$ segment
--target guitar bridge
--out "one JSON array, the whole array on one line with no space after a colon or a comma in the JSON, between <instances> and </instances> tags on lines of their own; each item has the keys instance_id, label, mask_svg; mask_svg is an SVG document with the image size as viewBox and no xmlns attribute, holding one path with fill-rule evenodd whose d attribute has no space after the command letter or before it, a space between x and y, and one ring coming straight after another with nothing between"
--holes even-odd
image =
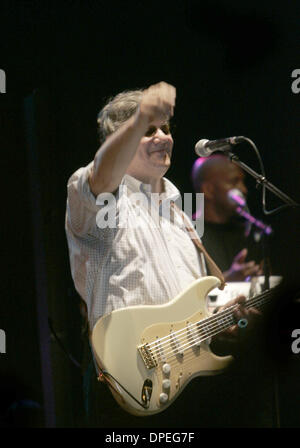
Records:
<instances>
[{"instance_id":1,"label":"guitar bridge","mask_svg":"<svg viewBox=\"0 0 300 448\"><path fill-rule=\"evenodd\" d=\"M145 344L138 347L139 352L144 362L147 369L150 369L155 367L158 365L156 360L151 352L151 350L148 345L149 344Z\"/></svg>"}]
</instances>

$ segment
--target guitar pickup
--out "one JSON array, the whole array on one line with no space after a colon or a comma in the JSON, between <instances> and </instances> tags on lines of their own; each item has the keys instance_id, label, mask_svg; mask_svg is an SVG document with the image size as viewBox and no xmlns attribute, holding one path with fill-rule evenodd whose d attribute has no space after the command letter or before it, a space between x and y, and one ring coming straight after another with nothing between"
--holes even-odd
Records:
<instances>
[{"instance_id":1,"label":"guitar pickup","mask_svg":"<svg viewBox=\"0 0 300 448\"><path fill-rule=\"evenodd\" d=\"M188 339L192 342L193 345L191 346L195 349L199 349L201 344L201 340L198 335L196 330L195 329L194 325L193 325L189 323L187 325L187 335Z\"/></svg>"},{"instance_id":2,"label":"guitar pickup","mask_svg":"<svg viewBox=\"0 0 300 448\"><path fill-rule=\"evenodd\" d=\"M145 344L140 346L139 345L138 349L141 356L147 369L150 369L155 367L158 365L156 360L151 351L148 344Z\"/></svg>"},{"instance_id":3,"label":"guitar pickup","mask_svg":"<svg viewBox=\"0 0 300 448\"><path fill-rule=\"evenodd\" d=\"M180 344L179 340L177 338L174 333L170 333L171 342L171 346L173 346L173 348L177 355L183 357L184 353L184 351Z\"/></svg>"}]
</instances>

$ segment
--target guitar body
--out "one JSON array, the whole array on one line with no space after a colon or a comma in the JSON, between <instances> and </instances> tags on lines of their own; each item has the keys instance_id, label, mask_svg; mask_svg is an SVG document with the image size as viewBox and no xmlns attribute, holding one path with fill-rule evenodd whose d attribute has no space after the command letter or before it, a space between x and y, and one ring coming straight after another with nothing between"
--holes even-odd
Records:
<instances>
[{"instance_id":1,"label":"guitar body","mask_svg":"<svg viewBox=\"0 0 300 448\"><path fill-rule=\"evenodd\" d=\"M197 325L204 319L212 315L206 309L206 297L208 292L219 285L219 279L209 276L195 281L184 291L175 298L166 304L154 306L135 306L116 310L102 317L96 324L92 333L91 339L95 360L99 368L111 384L111 391L117 401L126 411L139 416L155 414L164 410L175 400L192 378L202 375L210 375L218 373L227 367L232 360L231 356L219 357L212 353L209 346L210 338L205 339L205 327Z\"/></svg>"}]
</instances>

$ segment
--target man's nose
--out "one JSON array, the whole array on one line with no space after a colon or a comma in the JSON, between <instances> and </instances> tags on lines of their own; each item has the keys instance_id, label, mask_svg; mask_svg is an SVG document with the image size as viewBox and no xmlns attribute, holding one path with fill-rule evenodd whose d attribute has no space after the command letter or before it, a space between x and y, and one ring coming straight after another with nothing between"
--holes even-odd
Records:
<instances>
[{"instance_id":1,"label":"man's nose","mask_svg":"<svg viewBox=\"0 0 300 448\"><path fill-rule=\"evenodd\" d=\"M171 134L167 134L163 132L160 128L157 128L156 132L153 139L154 143L158 143L162 141L165 141L172 140Z\"/></svg>"}]
</instances>

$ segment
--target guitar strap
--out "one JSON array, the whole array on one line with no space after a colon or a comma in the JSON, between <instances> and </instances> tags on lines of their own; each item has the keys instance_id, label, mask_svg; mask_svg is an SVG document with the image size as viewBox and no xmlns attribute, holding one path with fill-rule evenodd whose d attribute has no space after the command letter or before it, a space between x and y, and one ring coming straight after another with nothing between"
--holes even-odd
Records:
<instances>
[{"instance_id":1,"label":"guitar strap","mask_svg":"<svg viewBox=\"0 0 300 448\"><path fill-rule=\"evenodd\" d=\"M224 277L220 269L219 268L210 256L201 242L199 237L197 233L194 228L190 224L186 217L180 208L172 201L172 205L177 212L181 215L185 228L196 247L204 256L208 267L211 274L216 277L221 281L221 285L219 287L220 290L223 290L226 285Z\"/></svg>"}]
</instances>

